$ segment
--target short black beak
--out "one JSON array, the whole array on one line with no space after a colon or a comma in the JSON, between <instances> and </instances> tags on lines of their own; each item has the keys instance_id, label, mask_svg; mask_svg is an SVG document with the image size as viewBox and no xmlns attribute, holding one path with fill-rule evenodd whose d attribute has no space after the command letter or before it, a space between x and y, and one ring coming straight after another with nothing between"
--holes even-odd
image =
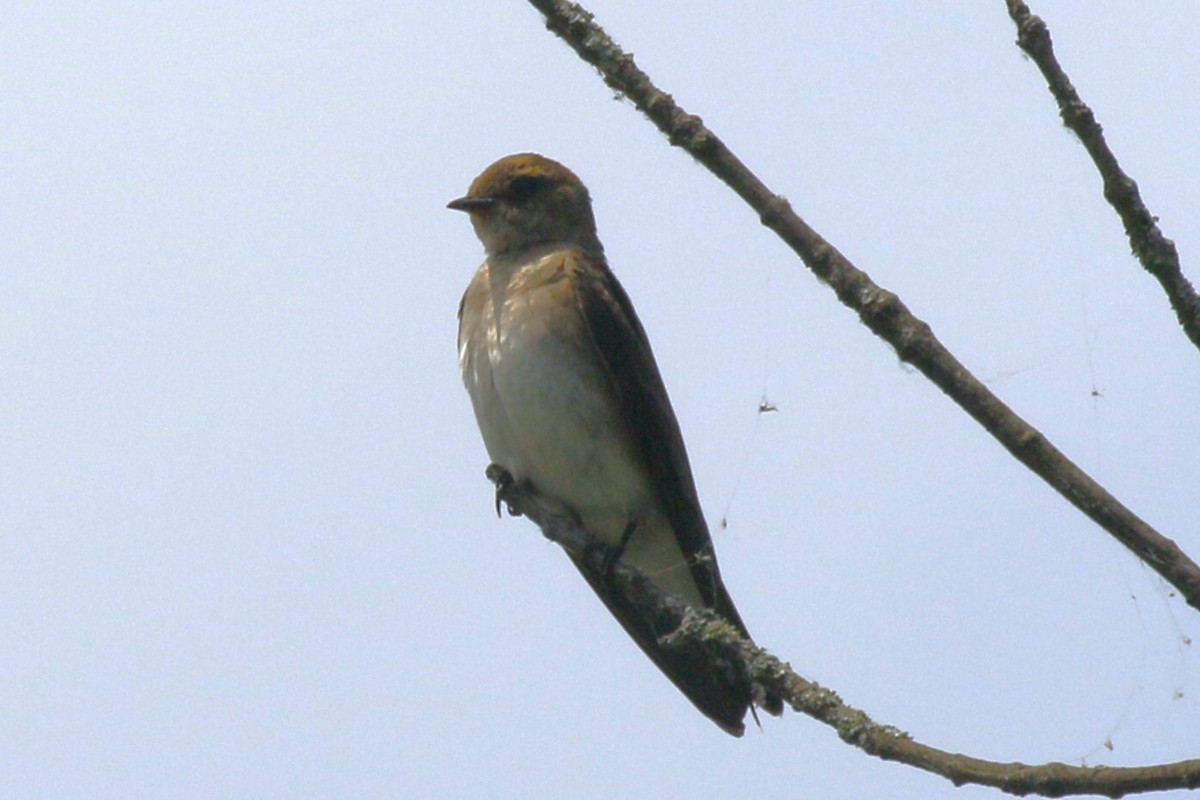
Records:
<instances>
[{"instance_id":1,"label":"short black beak","mask_svg":"<svg viewBox=\"0 0 1200 800\"><path fill-rule=\"evenodd\" d=\"M475 197L465 196L450 201L447 205L448 209L470 212L487 208L494 204L494 199L490 197Z\"/></svg>"}]
</instances>

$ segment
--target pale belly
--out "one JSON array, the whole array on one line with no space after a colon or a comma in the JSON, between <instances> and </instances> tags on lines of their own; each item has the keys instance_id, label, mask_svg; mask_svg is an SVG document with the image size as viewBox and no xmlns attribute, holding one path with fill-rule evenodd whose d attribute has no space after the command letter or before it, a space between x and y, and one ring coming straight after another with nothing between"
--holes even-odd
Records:
<instances>
[{"instance_id":1,"label":"pale belly","mask_svg":"<svg viewBox=\"0 0 1200 800\"><path fill-rule=\"evenodd\" d=\"M652 511L649 482L624 435L624 426L610 400L604 373L571 343L543 329L535 322L526 326L510 325L469 374L477 419L490 458L519 480L529 480L538 491L570 506L594 535L611 544L618 543L628 523Z\"/></svg>"},{"instance_id":2,"label":"pale belly","mask_svg":"<svg viewBox=\"0 0 1200 800\"><path fill-rule=\"evenodd\" d=\"M678 594L694 604L703 604L673 530L655 496L652 482L627 435L628 426L611 397L608 379L573 308L547 302L554 295L534 289L518 300L509 299L498 327L489 307L460 344L461 368L489 458L519 481L529 481L538 492L573 509L590 534L610 545L617 545L633 525L633 534L624 548L622 560L639 568L664 590Z\"/></svg>"}]
</instances>

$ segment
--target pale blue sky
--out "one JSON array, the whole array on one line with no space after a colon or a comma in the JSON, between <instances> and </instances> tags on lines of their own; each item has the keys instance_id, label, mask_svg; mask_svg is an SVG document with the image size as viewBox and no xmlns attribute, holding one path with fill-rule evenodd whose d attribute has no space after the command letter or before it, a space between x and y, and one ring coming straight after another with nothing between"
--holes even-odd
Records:
<instances>
[{"instance_id":1,"label":"pale blue sky","mask_svg":"<svg viewBox=\"0 0 1200 800\"><path fill-rule=\"evenodd\" d=\"M733 741L701 716L638 651L566 561L527 521L494 518L485 456L456 367L454 310L482 251L463 216L443 209L495 157L530 149L564 161L591 186L602 240L648 331L682 425L727 584L757 640L853 704L935 746L1000 760L1141 764L1200 755L1198 618L1132 557L1014 461L922 377L903 367L727 190L602 85L525 2L465 4L28 4L8 9L0 34L0 145L3 149L0 349L0 798L674 797L969 798L999 796L866 757L811 720L791 714ZM1158 286L1136 265L1085 153L1062 127L1036 68L1019 54L1003 3L610 3L589 6L617 41L845 254L903 299L995 391L1148 521L1199 558L1200 357L1179 331ZM1153 5L1038 1L1064 64L1197 281L1200 5L1182 0ZM765 396L780 412L756 414Z\"/></svg>"}]
</instances>

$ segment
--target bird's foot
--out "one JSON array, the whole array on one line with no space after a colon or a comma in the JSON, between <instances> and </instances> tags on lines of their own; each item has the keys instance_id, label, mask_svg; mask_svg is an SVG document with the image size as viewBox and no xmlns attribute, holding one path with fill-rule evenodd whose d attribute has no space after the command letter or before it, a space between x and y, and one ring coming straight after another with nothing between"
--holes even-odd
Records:
<instances>
[{"instance_id":1,"label":"bird's foot","mask_svg":"<svg viewBox=\"0 0 1200 800\"><path fill-rule=\"evenodd\" d=\"M520 491L520 487L508 470L501 466L493 463L486 468L485 475L495 486L495 509L498 517L501 516L501 503L503 502L510 516L521 516L520 512L515 506L512 500L515 494Z\"/></svg>"}]
</instances>

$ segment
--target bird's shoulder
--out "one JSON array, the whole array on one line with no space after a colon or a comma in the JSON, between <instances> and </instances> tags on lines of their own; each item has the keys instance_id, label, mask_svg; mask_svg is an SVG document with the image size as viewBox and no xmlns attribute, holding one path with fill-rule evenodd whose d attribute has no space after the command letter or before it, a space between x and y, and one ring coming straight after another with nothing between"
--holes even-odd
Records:
<instances>
[{"instance_id":1,"label":"bird's shoulder","mask_svg":"<svg viewBox=\"0 0 1200 800\"><path fill-rule=\"evenodd\" d=\"M589 284L611 275L603 258L574 247L558 247L535 252L519 263L513 271L511 280L507 282L511 291L533 290L550 287L566 292L578 291L585 282Z\"/></svg>"},{"instance_id":2,"label":"bird's shoulder","mask_svg":"<svg viewBox=\"0 0 1200 800\"><path fill-rule=\"evenodd\" d=\"M554 328L559 331L581 333L590 340L587 330L590 324L627 326L623 294L601 256L575 247L558 245L542 247L516 258L489 258L479 267L463 294L458 311L460 343L481 333L487 326L501 322L497 314L511 324L523 324L532 319L554 320Z\"/></svg>"},{"instance_id":3,"label":"bird's shoulder","mask_svg":"<svg viewBox=\"0 0 1200 800\"><path fill-rule=\"evenodd\" d=\"M602 256L573 247L545 250L523 261L508 276L494 275L491 284L493 297L513 313L541 315L550 315L564 325L571 319L570 327L588 328L616 326L631 335L638 336L638 325L631 319L632 309Z\"/></svg>"}]
</instances>

